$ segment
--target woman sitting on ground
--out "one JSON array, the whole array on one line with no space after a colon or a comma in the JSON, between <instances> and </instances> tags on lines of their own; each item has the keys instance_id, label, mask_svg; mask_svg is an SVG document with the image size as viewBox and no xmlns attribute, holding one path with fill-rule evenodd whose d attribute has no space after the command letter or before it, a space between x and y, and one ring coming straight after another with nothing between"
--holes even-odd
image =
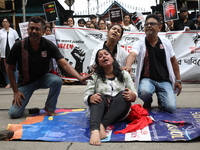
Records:
<instances>
[{"instance_id":1,"label":"woman sitting on ground","mask_svg":"<svg viewBox=\"0 0 200 150\"><path fill-rule=\"evenodd\" d=\"M87 86L84 97L84 102L88 107L89 105L88 114L90 109L90 129L91 133L90 142L91 145L101 145L101 139L106 138L106 129L111 123L121 121L126 118L129 112L131 106L131 102L135 102L137 95L133 82L129 73L124 70L121 70L119 65L117 61L113 58L111 53L105 49L100 49L96 55L95 62L96 64L94 68L94 73L92 76L92 80L89 80Z\"/></svg>"}]
</instances>

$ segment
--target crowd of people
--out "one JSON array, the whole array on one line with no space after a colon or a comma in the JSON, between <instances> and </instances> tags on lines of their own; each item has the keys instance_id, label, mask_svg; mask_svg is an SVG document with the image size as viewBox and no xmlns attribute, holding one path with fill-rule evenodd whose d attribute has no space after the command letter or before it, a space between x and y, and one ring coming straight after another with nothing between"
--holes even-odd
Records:
<instances>
[{"instance_id":1,"label":"crowd of people","mask_svg":"<svg viewBox=\"0 0 200 150\"><path fill-rule=\"evenodd\" d=\"M83 19L79 19L77 23L79 27L92 28L102 30L107 30L107 40L99 44L93 51L91 58L90 64L93 73L83 77L66 61L56 45L43 37L45 35L50 35L54 33L54 24L45 23L43 18L36 16L30 17L28 24L28 37L24 39L20 40L16 31L10 27L10 21L6 18L3 19L2 24L3 28L0 31L0 41L1 69L6 81L6 88L12 87L13 91L13 100L9 112L10 118L17 118L21 117L34 91L41 88L50 88L48 96L43 109L50 115L54 116L57 115L55 112L57 101L60 91L62 85L62 81L60 77L54 74L49 73L49 65L52 58L56 60L60 67L69 74L76 78L84 84L87 79L88 81L84 97L84 102L89 108L87 113L90 118L90 133L91 131L90 142L91 145L101 145L101 139L106 138L106 127L110 124L125 119L129 112L132 104L138 97L144 102L143 107L148 110L151 110L152 97L155 92L158 98L158 107L164 111L172 113L176 110L176 101L175 90L178 96L181 92L182 88L181 83L181 78L179 68L175 54L171 44L168 40L159 36L157 32L165 32L171 30L182 30L186 28L186 30L200 29L200 17L199 15L196 24L187 18L188 10L186 7L180 9L180 17L178 21L163 22L163 15L158 13L148 15L145 20L144 27L145 36L133 44L133 49L129 54L121 48L119 42L125 31L139 32L136 26L132 24L130 15L125 15L122 25L118 24L108 25L104 20L100 19L97 23L97 17L92 15L89 22ZM137 57L138 61L136 75L136 89L131 77L131 67ZM73 27L75 22L72 16L62 23L66 26Z\"/></svg>"}]
</instances>

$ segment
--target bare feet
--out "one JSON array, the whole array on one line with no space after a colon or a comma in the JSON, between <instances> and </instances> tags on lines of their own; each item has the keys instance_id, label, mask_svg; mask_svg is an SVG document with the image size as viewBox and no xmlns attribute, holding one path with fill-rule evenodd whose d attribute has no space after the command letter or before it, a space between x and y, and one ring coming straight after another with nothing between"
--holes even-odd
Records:
<instances>
[{"instance_id":1,"label":"bare feet","mask_svg":"<svg viewBox=\"0 0 200 150\"><path fill-rule=\"evenodd\" d=\"M100 131L96 129L96 130L91 131L90 142L91 145L100 146L101 144L101 143L100 139L101 141L100 136Z\"/></svg>"},{"instance_id":2,"label":"bare feet","mask_svg":"<svg viewBox=\"0 0 200 150\"><path fill-rule=\"evenodd\" d=\"M50 111L45 107L44 109L47 113L48 116L57 116L57 113L56 112L52 112Z\"/></svg>"},{"instance_id":3,"label":"bare feet","mask_svg":"<svg viewBox=\"0 0 200 150\"><path fill-rule=\"evenodd\" d=\"M101 123L100 125L100 137L101 139L105 139L107 136L106 131L103 125Z\"/></svg>"},{"instance_id":4,"label":"bare feet","mask_svg":"<svg viewBox=\"0 0 200 150\"><path fill-rule=\"evenodd\" d=\"M7 84L5 88L11 88L10 84Z\"/></svg>"}]
</instances>

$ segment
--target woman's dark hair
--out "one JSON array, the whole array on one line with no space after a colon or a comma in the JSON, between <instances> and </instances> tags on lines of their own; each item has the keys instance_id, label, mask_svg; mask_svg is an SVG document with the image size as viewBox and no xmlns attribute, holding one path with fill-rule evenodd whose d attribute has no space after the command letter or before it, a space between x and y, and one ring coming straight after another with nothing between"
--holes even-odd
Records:
<instances>
[{"instance_id":1,"label":"woman's dark hair","mask_svg":"<svg viewBox=\"0 0 200 150\"><path fill-rule=\"evenodd\" d=\"M121 68L120 70L120 66L119 64L113 56L108 50L104 49L99 49L96 54L95 61L96 65L94 67L94 71L101 80L105 83L106 78L105 75L103 68L99 65L98 59L98 55L99 51L104 50L105 50L111 55L114 60L113 65L113 72L114 74L120 82L124 82L124 78Z\"/></svg>"},{"instance_id":2,"label":"woman's dark hair","mask_svg":"<svg viewBox=\"0 0 200 150\"><path fill-rule=\"evenodd\" d=\"M128 23L132 24L131 19L131 15L127 14L126 13L123 17L123 22L125 17L125 16L129 16L130 20L130 22Z\"/></svg>"},{"instance_id":3,"label":"woman's dark hair","mask_svg":"<svg viewBox=\"0 0 200 150\"><path fill-rule=\"evenodd\" d=\"M84 19L82 18L78 20L78 24L79 24L83 22L85 26L86 23Z\"/></svg>"},{"instance_id":4,"label":"woman's dark hair","mask_svg":"<svg viewBox=\"0 0 200 150\"><path fill-rule=\"evenodd\" d=\"M67 18L67 23L68 21L68 20L70 17L73 21L73 26L75 23L75 21L73 17L71 16Z\"/></svg>"},{"instance_id":5,"label":"woman's dark hair","mask_svg":"<svg viewBox=\"0 0 200 150\"><path fill-rule=\"evenodd\" d=\"M45 28L45 30L49 28L51 31L52 33L52 28L49 26L45 26L44 30Z\"/></svg>"},{"instance_id":6,"label":"woman's dark hair","mask_svg":"<svg viewBox=\"0 0 200 150\"><path fill-rule=\"evenodd\" d=\"M8 22L9 23L11 24L11 22L10 18L5 17L2 19L2 23L5 18Z\"/></svg>"},{"instance_id":7,"label":"woman's dark hair","mask_svg":"<svg viewBox=\"0 0 200 150\"><path fill-rule=\"evenodd\" d=\"M123 35L124 31L123 27L119 24L112 24L109 29L108 31L110 31L110 30L113 26L118 25L121 29L121 34L120 39Z\"/></svg>"},{"instance_id":8,"label":"woman's dark hair","mask_svg":"<svg viewBox=\"0 0 200 150\"><path fill-rule=\"evenodd\" d=\"M102 20L105 24L106 26L106 21L104 19L100 19L98 22L98 26Z\"/></svg>"},{"instance_id":9,"label":"woman's dark hair","mask_svg":"<svg viewBox=\"0 0 200 150\"><path fill-rule=\"evenodd\" d=\"M39 23L43 24L42 25L42 29L44 30L45 26L45 21L42 17L36 16L32 16L29 20L29 25L30 23L30 22Z\"/></svg>"}]
</instances>

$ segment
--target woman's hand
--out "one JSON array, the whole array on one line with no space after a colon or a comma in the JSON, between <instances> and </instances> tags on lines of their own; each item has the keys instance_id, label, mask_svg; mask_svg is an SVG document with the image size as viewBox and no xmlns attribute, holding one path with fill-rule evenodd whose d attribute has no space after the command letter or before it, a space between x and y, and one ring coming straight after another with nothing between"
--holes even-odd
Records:
<instances>
[{"instance_id":1,"label":"woman's hand","mask_svg":"<svg viewBox=\"0 0 200 150\"><path fill-rule=\"evenodd\" d=\"M95 104L97 104L101 102L102 101L101 96L101 94L99 93L97 93L93 95L90 97L90 103Z\"/></svg>"},{"instance_id":2,"label":"woman's hand","mask_svg":"<svg viewBox=\"0 0 200 150\"><path fill-rule=\"evenodd\" d=\"M129 101L134 102L136 99L136 94L129 89L127 88L125 88L125 89L122 95L123 95L124 99L127 101Z\"/></svg>"}]
</instances>

